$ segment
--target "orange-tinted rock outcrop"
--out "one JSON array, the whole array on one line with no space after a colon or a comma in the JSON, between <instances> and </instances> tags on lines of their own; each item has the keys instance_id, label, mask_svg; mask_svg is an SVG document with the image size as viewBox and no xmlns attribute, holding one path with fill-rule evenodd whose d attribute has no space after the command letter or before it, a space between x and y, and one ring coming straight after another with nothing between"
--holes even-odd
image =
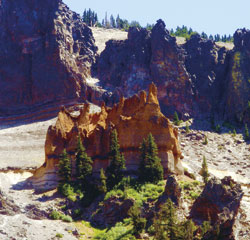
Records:
<instances>
[{"instance_id":1,"label":"orange-tinted rock outcrop","mask_svg":"<svg viewBox=\"0 0 250 240\"><path fill-rule=\"evenodd\" d=\"M74 160L74 158L78 135L80 134L81 138L89 156L91 156L94 162L93 167L94 172L98 172L102 168L106 168L109 163L108 159L110 134L113 129L117 130L119 138L121 149L125 156L127 169L129 171L133 171L137 169L140 159L139 147L143 139L151 132L155 138L159 150L159 154L166 174L169 172L174 172L180 174L184 172L180 161L181 155L180 147L178 141L178 131L174 128L169 120L161 112L157 96L157 89L155 85L151 83L148 94L144 90L139 94L127 99L121 98L119 103L112 108L109 108L103 105L99 113L90 114L89 109L89 105L86 104L80 112L79 116L72 116L65 108L61 109L55 126L50 126L47 133L45 148L45 155L46 157L44 165L38 169L30 180L35 188L45 189L54 188L57 184L57 166L59 156L65 148Z\"/></svg>"}]
</instances>

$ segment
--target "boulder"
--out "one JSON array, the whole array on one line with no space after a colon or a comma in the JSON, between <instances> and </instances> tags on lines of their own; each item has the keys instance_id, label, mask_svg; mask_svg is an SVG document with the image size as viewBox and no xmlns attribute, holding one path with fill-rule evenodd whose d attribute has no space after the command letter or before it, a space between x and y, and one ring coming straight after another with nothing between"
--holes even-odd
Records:
<instances>
[{"instance_id":1,"label":"boulder","mask_svg":"<svg viewBox=\"0 0 250 240\"><path fill-rule=\"evenodd\" d=\"M220 239L234 239L233 234L233 228L240 205L241 200L243 196L243 192L241 188L240 184L236 183L231 177L226 177L221 180L214 178L209 181L205 186L204 190L194 203L190 212L190 216L196 223L200 224L204 221L211 221L212 226L216 229L219 225L219 229ZM214 235L216 231L212 231L206 235ZM213 239L212 237L207 239Z\"/></svg>"},{"instance_id":2,"label":"boulder","mask_svg":"<svg viewBox=\"0 0 250 240\"><path fill-rule=\"evenodd\" d=\"M63 150L65 148L74 161L78 135L80 135L88 154L94 160L93 171L98 174L101 168L105 169L109 164L108 156L109 150L110 134L113 129L117 129L121 150L125 156L127 171L131 173L136 171L139 165L140 157L139 147L143 140L151 132L154 137L159 150L159 157L161 158L164 169L165 177L170 171L179 174L183 174L183 168L180 161L181 153L178 138L178 130L173 127L171 123L161 112L157 96L157 89L155 85L151 84L149 90L148 95L143 91L139 94L127 99L121 98L119 103L112 108L102 105L101 112L92 114L89 111L89 105L86 104L79 114L79 116L73 116L64 108L61 109L55 126L50 126L47 133L45 145L45 161L44 165L34 172L34 176L30 179L35 188L47 189L56 187L57 183L57 166L59 157Z\"/></svg>"},{"instance_id":3,"label":"boulder","mask_svg":"<svg viewBox=\"0 0 250 240\"><path fill-rule=\"evenodd\" d=\"M180 204L181 194L181 189L177 181L175 176L174 175L170 175L167 177L167 181L166 183L164 192L156 204L158 207L162 204L166 202L169 197L173 203L177 206L181 205Z\"/></svg>"},{"instance_id":4,"label":"boulder","mask_svg":"<svg viewBox=\"0 0 250 240\"><path fill-rule=\"evenodd\" d=\"M55 0L51 1L47 0L42 1L38 0L22 0L16 1L10 0L2 0L0 3L0 73L0 115L2 122L6 118L15 115L15 119L22 115L29 115L33 117L32 113L37 113L34 115L43 115L47 118L58 113L60 105L74 102L85 96L87 90L85 78L89 76L91 66L95 59L97 48L95 45L91 30L82 21L80 15L73 12L60 0Z\"/></svg>"},{"instance_id":5,"label":"boulder","mask_svg":"<svg viewBox=\"0 0 250 240\"><path fill-rule=\"evenodd\" d=\"M0 214L3 215L13 216L19 213L20 213L20 207L15 204L13 200L8 197L0 190Z\"/></svg>"},{"instance_id":6,"label":"boulder","mask_svg":"<svg viewBox=\"0 0 250 240\"><path fill-rule=\"evenodd\" d=\"M134 200L130 199L126 199L126 200L118 198L114 196L103 202L103 204L96 212L91 218L91 220L90 220L93 225L105 227L109 227L116 224L117 222L121 222L124 218L128 218L128 212L130 208L134 205Z\"/></svg>"}]
</instances>

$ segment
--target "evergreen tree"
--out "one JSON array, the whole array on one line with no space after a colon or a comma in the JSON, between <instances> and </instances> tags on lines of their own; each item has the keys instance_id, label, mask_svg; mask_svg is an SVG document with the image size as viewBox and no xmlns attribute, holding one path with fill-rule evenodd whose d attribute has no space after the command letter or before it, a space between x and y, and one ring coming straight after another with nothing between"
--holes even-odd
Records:
<instances>
[{"instance_id":1,"label":"evergreen tree","mask_svg":"<svg viewBox=\"0 0 250 240\"><path fill-rule=\"evenodd\" d=\"M121 27L121 20L118 13L116 20L116 28L120 29Z\"/></svg>"},{"instance_id":2,"label":"evergreen tree","mask_svg":"<svg viewBox=\"0 0 250 240\"><path fill-rule=\"evenodd\" d=\"M146 225L146 219L141 217L141 212L139 206L135 205L131 207L128 212L128 215L131 217L133 225L133 230L136 235L139 234L145 229Z\"/></svg>"},{"instance_id":3,"label":"evergreen tree","mask_svg":"<svg viewBox=\"0 0 250 240\"><path fill-rule=\"evenodd\" d=\"M245 136L244 137L246 141L250 140L249 132L247 124L245 124Z\"/></svg>"},{"instance_id":4,"label":"evergreen tree","mask_svg":"<svg viewBox=\"0 0 250 240\"><path fill-rule=\"evenodd\" d=\"M104 172L103 167L100 171L100 183L99 190L100 192L105 194L107 192L106 179L107 179L105 175L105 170Z\"/></svg>"},{"instance_id":5,"label":"evergreen tree","mask_svg":"<svg viewBox=\"0 0 250 240\"><path fill-rule=\"evenodd\" d=\"M193 240L193 237L195 229L195 225L192 220L187 220L184 224L184 232L185 240Z\"/></svg>"},{"instance_id":6,"label":"evergreen tree","mask_svg":"<svg viewBox=\"0 0 250 240\"><path fill-rule=\"evenodd\" d=\"M71 160L67 152L66 153L66 149L64 149L61 155L60 155L58 167L58 173L60 178L60 182L61 184L70 183L71 179L71 175L72 169L71 164Z\"/></svg>"},{"instance_id":7,"label":"evergreen tree","mask_svg":"<svg viewBox=\"0 0 250 240\"><path fill-rule=\"evenodd\" d=\"M174 123L177 127L178 126L180 125L180 121L177 113L175 110L174 115L174 119L173 117Z\"/></svg>"},{"instance_id":8,"label":"evergreen tree","mask_svg":"<svg viewBox=\"0 0 250 240\"><path fill-rule=\"evenodd\" d=\"M205 156L203 156L203 160L201 172L201 175L203 179L203 182L206 184L208 181L210 174L209 174L206 160Z\"/></svg>"},{"instance_id":9,"label":"evergreen tree","mask_svg":"<svg viewBox=\"0 0 250 240\"><path fill-rule=\"evenodd\" d=\"M156 144L154 138L151 133L148 136L147 141L144 139L141 145L140 149L141 155L141 159L139 167L139 180L142 182L151 182L156 183L161 180L163 179L163 168L161 163L161 159L158 156L158 149Z\"/></svg>"},{"instance_id":10,"label":"evergreen tree","mask_svg":"<svg viewBox=\"0 0 250 240\"><path fill-rule=\"evenodd\" d=\"M172 200L168 199L165 204L162 205L160 210L154 220L154 224L155 234L154 239L157 240L177 240L186 239L184 238L183 237L183 229L179 223L178 224L178 219L176 214L176 210L174 206Z\"/></svg>"},{"instance_id":11,"label":"evergreen tree","mask_svg":"<svg viewBox=\"0 0 250 240\"><path fill-rule=\"evenodd\" d=\"M205 221L202 223L201 230L201 235L204 236L207 232L211 230L212 226L211 228L211 225L209 221Z\"/></svg>"},{"instance_id":12,"label":"evergreen tree","mask_svg":"<svg viewBox=\"0 0 250 240\"><path fill-rule=\"evenodd\" d=\"M189 133L190 131L189 125L186 123L186 128L185 126L186 133Z\"/></svg>"},{"instance_id":13,"label":"evergreen tree","mask_svg":"<svg viewBox=\"0 0 250 240\"><path fill-rule=\"evenodd\" d=\"M109 158L110 164L107 169L107 181L109 189L111 189L119 182L120 182L124 175L123 172L126 169L125 164L125 160L123 154L120 153L120 144L119 146L117 131L115 130L113 130L111 134L110 149Z\"/></svg>"},{"instance_id":14,"label":"evergreen tree","mask_svg":"<svg viewBox=\"0 0 250 240\"><path fill-rule=\"evenodd\" d=\"M214 39L212 35L210 33L209 38L209 39L213 41Z\"/></svg>"},{"instance_id":15,"label":"evergreen tree","mask_svg":"<svg viewBox=\"0 0 250 240\"><path fill-rule=\"evenodd\" d=\"M111 13L110 20L110 26L111 28L115 28L115 20L112 14Z\"/></svg>"},{"instance_id":16,"label":"evergreen tree","mask_svg":"<svg viewBox=\"0 0 250 240\"><path fill-rule=\"evenodd\" d=\"M78 136L78 140L76 152L76 179L78 183L84 187L88 185L88 180L89 178L92 174L92 168L93 162L89 156L88 156L84 147L81 140L80 136Z\"/></svg>"}]
</instances>

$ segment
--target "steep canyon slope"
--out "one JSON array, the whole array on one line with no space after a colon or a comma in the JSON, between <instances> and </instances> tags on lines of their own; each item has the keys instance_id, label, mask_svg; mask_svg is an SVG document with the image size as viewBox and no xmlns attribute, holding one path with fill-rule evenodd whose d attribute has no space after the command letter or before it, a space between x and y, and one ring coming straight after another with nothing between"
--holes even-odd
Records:
<instances>
[{"instance_id":1,"label":"steep canyon slope","mask_svg":"<svg viewBox=\"0 0 250 240\"><path fill-rule=\"evenodd\" d=\"M100 83L105 87L114 91L119 95L129 96L141 89L147 88L148 84L153 81L157 86L159 90L158 95L162 110L166 114L173 114L175 110L184 117L190 116L194 117L211 116L215 116L221 119L235 120L249 122L249 112L248 107L250 83L249 80L250 75L248 69L250 64L249 57L249 30L243 29L237 30L234 35L234 47L216 43L214 41L203 39L197 34L193 35L187 40L179 44L175 37L171 36L162 20L158 20L151 32L145 29L131 28L128 33L128 39L124 40L111 40L106 43L106 47L97 60L96 71L96 76L100 79Z\"/></svg>"},{"instance_id":2,"label":"steep canyon slope","mask_svg":"<svg viewBox=\"0 0 250 240\"><path fill-rule=\"evenodd\" d=\"M53 115L61 104L65 104L78 100L86 95L87 88L85 78L90 75L90 69L92 64L95 60L97 49L95 45L91 30L81 20L81 16L73 12L60 0L46 1L34 0L36 1L22 0L18 1L10 0L2 0L0 3L0 104L0 116L2 121L9 116L16 116L21 114L32 115L31 112L38 112L34 115L40 115L44 114L46 118ZM41 111L47 108L51 108L53 112L47 115Z\"/></svg>"}]
</instances>

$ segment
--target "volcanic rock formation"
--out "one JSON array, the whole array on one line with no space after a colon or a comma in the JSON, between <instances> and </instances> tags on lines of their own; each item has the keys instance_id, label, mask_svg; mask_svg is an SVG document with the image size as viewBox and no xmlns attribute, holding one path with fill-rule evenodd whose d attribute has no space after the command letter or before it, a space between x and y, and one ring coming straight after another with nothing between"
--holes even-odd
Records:
<instances>
[{"instance_id":1,"label":"volcanic rock formation","mask_svg":"<svg viewBox=\"0 0 250 240\"><path fill-rule=\"evenodd\" d=\"M151 32L144 29L130 28L128 35L128 39L124 41L118 41L112 40L106 43L106 48L102 53L98 61L98 77L105 87L121 87L121 91L124 96L130 96L142 89L147 88L148 84L153 81L158 87L158 96L163 112L172 112L176 110L181 113L193 113L192 92L190 79L185 67L183 50L177 46L175 38L170 36L170 33L165 28L165 24L162 20L158 20Z\"/></svg>"},{"instance_id":2,"label":"volcanic rock formation","mask_svg":"<svg viewBox=\"0 0 250 240\"><path fill-rule=\"evenodd\" d=\"M214 41L202 39L198 34L193 35L185 44L177 45L175 37L171 36L162 20L158 20L151 32L144 29L130 28L128 35L128 39L123 41L118 41L112 40L106 43L106 48L100 56L97 62L97 74L102 84L106 87L113 89L116 87L116 95L130 96L139 90L146 88L149 82L153 81L159 89L158 96L163 113L172 115L175 110L182 116L186 113L194 117L217 115L219 118L230 119L236 119L241 121L250 122L250 111L248 106L250 85L249 81L250 77L249 66L249 49L250 35L248 30L237 30L234 35L235 47L233 50L229 50L224 47L219 47Z\"/></svg>"},{"instance_id":3,"label":"volcanic rock formation","mask_svg":"<svg viewBox=\"0 0 250 240\"><path fill-rule=\"evenodd\" d=\"M180 147L178 141L178 133L169 120L161 113L159 103L157 97L157 87L154 84L150 85L148 96L143 90L139 96L135 95L128 99L121 98L119 104L115 105L112 109L103 105L100 113L89 114L89 105L86 105L78 117L72 116L67 110L63 109L60 112L55 126L50 126L47 133L45 148L45 153L46 157L44 165L37 170L31 180L32 183L35 188L54 188L57 184L57 165L59 156L65 148L74 160L78 134L81 138L89 156L91 156L94 162L93 167L94 172L98 172L102 168L106 168L109 163L108 158L110 134L113 129L117 130L119 138L121 150L125 155L127 170L132 172L136 170L139 164L140 158L139 147L143 139L151 132L154 137L159 149L159 157L161 158L165 173L172 172L183 174L183 169L180 161L181 155Z\"/></svg>"},{"instance_id":4,"label":"volcanic rock formation","mask_svg":"<svg viewBox=\"0 0 250 240\"><path fill-rule=\"evenodd\" d=\"M216 226L216 225L220 226L219 239L226 240L230 239L234 239L233 234L233 226L237 216L241 200L243 196L243 192L241 188L240 184L236 183L231 177L226 177L221 180L215 178L210 180L206 185L202 193L199 197L195 202L191 210L190 217L197 222L201 223L204 221L211 221L212 225ZM206 239L215 239L213 238L203 238ZM208 233L209 236L214 233Z\"/></svg>"},{"instance_id":5,"label":"volcanic rock formation","mask_svg":"<svg viewBox=\"0 0 250 240\"><path fill-rule=\"evenodd\" d=\"M11 115L25 114L46 108L50 106L57 109L60 104L65 104L75 100L84 95L87 89L85 79L89 75L91 64L94 62L97 49L95 45L91 30L81 21L81 16L73 12L60 0L32 0L2 0L0 3L0 104L0 117L5 117Z\"/></svg>"},{"instance_id":6,"label":"volcanic rock formation","mask_svg":"<svg viewBox=\"0 0 250 240\"><path fill-rule=\"evenodd\" d=\"M225 111L230 119L237 119L237 120L246 122L250 123L250 108L249 103L250 97L249 99L250 93L250 30L243 29L235 31L234 38L234 43L235 47L230 55L229 72L227 78L226 101L226 107Z\"/></svg>"}]
</instances>

